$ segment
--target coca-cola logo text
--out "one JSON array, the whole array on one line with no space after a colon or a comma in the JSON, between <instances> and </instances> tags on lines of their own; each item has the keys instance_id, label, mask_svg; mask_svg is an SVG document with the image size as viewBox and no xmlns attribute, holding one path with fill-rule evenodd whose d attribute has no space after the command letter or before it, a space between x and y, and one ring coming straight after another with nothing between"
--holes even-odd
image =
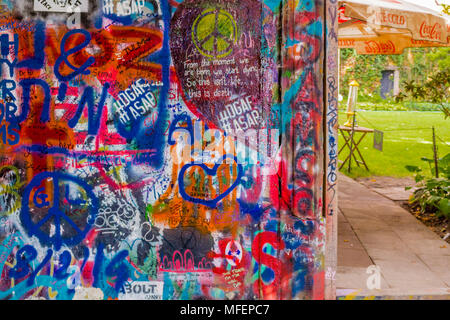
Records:
<instances>
[{"instance_id":1,"label":"coca-cola logo text","mask_svg":"<svg viewBox=\"0 0 450 320\"><path fill-rule=\"evenodd\" d=\"M442 26L438 23L433 24L435 25L427 25L426 22L423 22L420 27L420 28L419 32L421 37L426 38L432 40L442 40Z\"/></svg>"}]
</instances>

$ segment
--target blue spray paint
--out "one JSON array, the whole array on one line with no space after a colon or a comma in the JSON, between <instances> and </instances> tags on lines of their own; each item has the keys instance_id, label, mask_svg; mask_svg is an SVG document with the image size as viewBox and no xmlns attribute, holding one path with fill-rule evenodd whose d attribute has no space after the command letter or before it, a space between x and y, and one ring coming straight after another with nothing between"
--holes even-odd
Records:
<instances>
[{"instance_id":1,"label":"blue spray paint","mask_svg":"<svg viewBox=\"0 0 450 320\"><path fill-rule=\"evenodd\" d=\"M87 183L80 179L70 175L57 172L44 172L35 176L25 189L22 199L22 207L20 217L22 223L24 227L28 232L29 236L36 236L43 245L54 246L56 250L59 250L63 244L70 246L76 245L83 240L91 228L98 212L99 204L98 200L91 188ZM59 209L60 201L59 183L64 180L76 184L82 188L88 198L86 203L90 201L88 207L90 212L86 220L86 224L83 230L78 226ZM49 208L47 214L38 222L34 222L30 211L29 200L32 190L40 185L45 180L51 178L54 186L53 201L53 206ZM77 232L75 236L63 237L61 229L61 223L64 220ZM55 231L53 236L46 232L41 230L41 226L52 219L54 220Z\"/></svg>"},{"instance_id":2,"label":"blue spray paint","mask_svg":"<svg viewBox=\"0 0 450 320\"><path fill-rule=\"evenodd\" d=\"M179 173L178 177L179 191L181 196L186 200L191 202L196 203L202 204L211 208L216 208L217 204L233 191L240 183L243 175L243 169L241 164L237 164L238 171L236 179L232 185L221 194L215 198L208 200L192 197L186 193L185 189L184 180L184 175L187 170L192 167L197 166L202 168L209 176L213 176L217 175L217 171L222 162L228 158L234 159L236 163L238 162L236 157L229 155L224 155L222 159L211 168L204 164L192 163L183 166Z\"/></svg>"}]
</instances>

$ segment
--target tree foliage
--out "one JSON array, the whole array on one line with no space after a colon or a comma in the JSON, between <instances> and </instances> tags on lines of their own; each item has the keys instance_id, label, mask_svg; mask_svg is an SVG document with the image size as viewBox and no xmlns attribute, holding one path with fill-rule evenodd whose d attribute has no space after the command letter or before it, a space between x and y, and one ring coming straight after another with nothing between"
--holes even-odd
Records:
<instances>
[{"instance_id":1,"label":"tree foliage","mask_svg":"<svg viewBox=\"0 0 450 320\"><path fill-rule=\"evenodd\" d=\"M360 85L359 90L361 94L365 95L379 91L379 85L382 74L380 73L385 67L387 63L387 57L383 55L358 55L354 49L341 49L341 68L342 66L340 93L345 96L348 95L349 84L352 80L356 80Z\"/></svg>"},{"instance_id":2,"label":"tree foliage","mask_svg":"<svg viewBox=\"0 0 450 320\"><path fill-rule=\"evenodd\" d=\"M446 118L450 116L450 109L448 106L450 98L450 67L449 69L441 70L430 76L426 82L422 84L418 84L413 80L409 81L405 81L405 87L404 92L401 92L396 98L396 102L401 101L410 95L414 100L428 101L439 104Z\"/></svg>"},{"instance_id":3,"label":"tree foliage","mask_svg":"<svg viewBox=\"0 0 450 320\"><path fill-rule=\"evenodd\" d=\"M402 98L408 101L417 100L423 92L423 99L419 99L424 102L433 102L444 96L437 94L438 89L445 85L445 81L440 84L438 82L443 79L436 81L429 81L434 77L444 77L445 73L450 69L450 48L446 47L438 47L434 48L407 48L402 54L396 55L358 55L354 49L340 49L340 94L347 97L349 86L349 81L356 80L360 85L360 101L379 98L380 86L380 81L382 76L382 72L389 65L397 66L400 72L400 81L401 85L400 90L407 92L407 84L413 84L415 86L421 87L428 83L433 86L437 83L436 92L430 91L426 94L419 88L415 94L416 99L411 95L406 95ZM439 102L446 103L445 99ZM411 90L411 85L409 85L409 89Z\"/></svg>"}]
</instances>

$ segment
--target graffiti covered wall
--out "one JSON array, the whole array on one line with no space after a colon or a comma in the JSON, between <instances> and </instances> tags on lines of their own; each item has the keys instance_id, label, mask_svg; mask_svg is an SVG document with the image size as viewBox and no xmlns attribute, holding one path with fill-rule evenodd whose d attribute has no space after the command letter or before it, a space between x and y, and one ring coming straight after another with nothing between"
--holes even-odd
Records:
<instances>
[{"instance_id":1,"label":"graffiti covered wall","mask_svg":"<svg viewBox=\"0 0 450 320\"><path fill-rule=\"evenodd\" d=\"M0 112L0 299L324 299L326 238L333 233L326 228L335 207L335 198L326 194L335 184L333 157L323 155L333 133L335 121L324 130L324 120L331 118L324 110L334 96L333 78L325 78L326 68L334 68L332 58L325 64L326 4L318 0L38 0L32 1L2 0L0 16L1 83Z\"/></svg>"}]
</instances>

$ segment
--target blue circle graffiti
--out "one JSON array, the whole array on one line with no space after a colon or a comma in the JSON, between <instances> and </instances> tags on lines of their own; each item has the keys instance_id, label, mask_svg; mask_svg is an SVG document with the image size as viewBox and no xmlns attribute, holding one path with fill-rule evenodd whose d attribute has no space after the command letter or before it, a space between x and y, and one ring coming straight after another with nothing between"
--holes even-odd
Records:
<instances>
[{"instance_id":1,"label":"blue circle graffiti","mask_svg":"<svg viewBox=\"0 0 450 320\"><path fill-rule=\"evenodd\" d=\"M22 206L20 217L22 223L24 227L28 232L30 236L35 236L45 245L54 246L56 250L60 249L62 245L73 246L81 242L90 230L95 220L99 207L99 202L92 189L87 183L76 177L67 174L55 172L44 172L35 176L24 190L24 195L22 199ZM72 206L83 206L82 216L84 227L74 222L75 219L71 216L74 211ZM69 185L67 182L71 185L76 185L79 189L84 191L86 200L80 198L78 193L78 199L71 199ZM41 185L42 183L53 184L53 206L49 200L49 196ZM41 209L42 217L30 208L30 197L34 189L33 202L33 208ZM75 233L64 237L63 224L71 227ZM65 194L61 195L61 187L65 187ZM47 224L50 226L46 229L42 227ZM66 207L64 211L63 204Z\"/></svg>"}]
</instances>

